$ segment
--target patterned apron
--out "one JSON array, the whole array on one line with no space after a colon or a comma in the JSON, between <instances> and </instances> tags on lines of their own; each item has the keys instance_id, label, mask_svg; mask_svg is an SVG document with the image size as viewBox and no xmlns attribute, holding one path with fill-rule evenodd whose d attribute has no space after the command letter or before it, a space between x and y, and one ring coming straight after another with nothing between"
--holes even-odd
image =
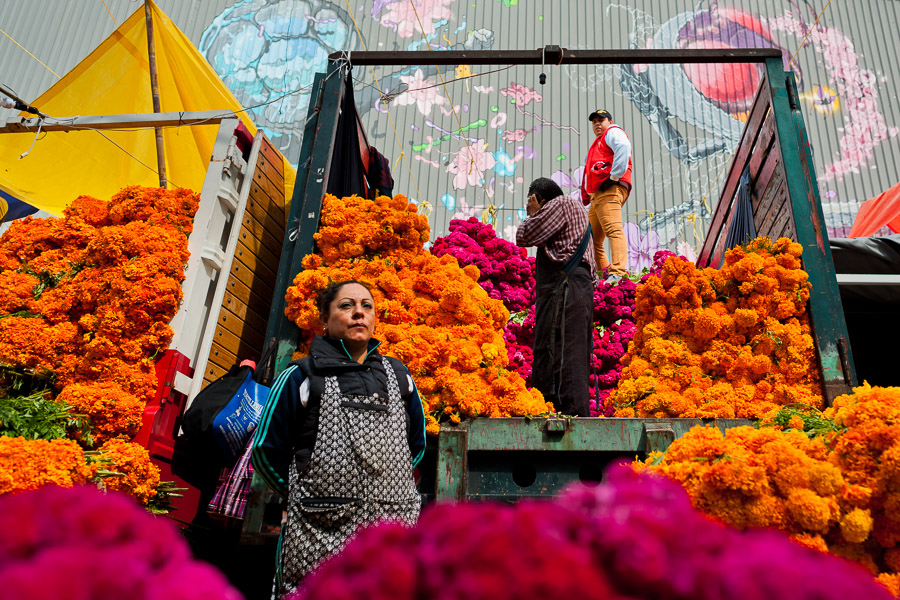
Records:
<instances>
[{"instance_id":1,"label":"patterned apron","mask_svg":"<svg viewBox=\"0 0 900 600\"><path fill-rule=\"evenodd\" d=\"M382 358L388 381L389 398L341 394L336 377L325 377L316 441L309 465L305 472L299 474L295 460L290 464L287 518L281 540L279 596L283 596L295 590L299 581L326 558L338 552L361 525L388 520L414 525L419 515L421 500L414 483L412 459L407 439L405 411L394 369L386 358Z\"/></svg>"}]
</instances>

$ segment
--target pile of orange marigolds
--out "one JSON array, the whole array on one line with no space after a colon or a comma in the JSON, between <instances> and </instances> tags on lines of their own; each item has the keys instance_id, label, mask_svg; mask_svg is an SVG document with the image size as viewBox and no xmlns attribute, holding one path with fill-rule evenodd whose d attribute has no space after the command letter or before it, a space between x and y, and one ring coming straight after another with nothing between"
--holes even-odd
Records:
<instances>
[{"instance_id":1,"label":"pile of orange marigolds","mask_svg":"<svg viewBox=\"0 0 900 600\"><path fill-rule=\"evenodd\" d=\"M727 251L722 269L698 269L694 264L677 258L667 260L659 277L652 277L637 289L635 307L636 332L623 362L625 366L614 399L618 417L759 418L775 407L798 402L818 408L823 406L820 377L806 309L810 286L800 261L802 246L783 237L772 244L768 238L761 238L746 246Z\"/></svg>"},{"instance_id":2,"label":"pile of orange marigolds","mask_svg":"<svg viewBox=\"0 0 900 600\"><path fill-rule=\"evenodd\" d=\"M155 358L167 348L173 334L168 324L179 306L188 239L199 198L193 191L135 187L124 188L108 201L82 196L73 201L61 219L25 219L13 223L0 242L0 385L6 372L54 373L54 385L45 395L86 419L89 431L72 430L69 437L46 440L0 436L0 494L52 484L69 485L87 482L102 472L118 474L104 479L105 487L125 491L145 504L155 495L160 476L144 448L129 441L138 431L145 404L156 391Z\"/></svg>"},{"instance_id":3,"label":"pile of orange marigolds","mask_svg":"<svg viewBox=\"0 0 900 600\"><path fill-rule=\"evenodd\" d=\"M428 432L438 432L440 418L456 423L463 417L502 417L548 413L552 409L537 390L527 389L520 375L507 369L508 359L502 331L510 315L500 300L491 299L477 283L479 272L475 266L461 267L453 256L436 257L422 248L430 236L428 221L403 195L392 197L382 196L373 201L356 197L340 198L325 196L321 224L316 237L319 253L305 257L302 270L287 291L287 316L306 332L321 332L315 302L316 292L332 282L355 279L371 285L378 313L377 338L384 342L379 351L400 359L410 369L424 401Z\"/></svg>"}]
</instances>

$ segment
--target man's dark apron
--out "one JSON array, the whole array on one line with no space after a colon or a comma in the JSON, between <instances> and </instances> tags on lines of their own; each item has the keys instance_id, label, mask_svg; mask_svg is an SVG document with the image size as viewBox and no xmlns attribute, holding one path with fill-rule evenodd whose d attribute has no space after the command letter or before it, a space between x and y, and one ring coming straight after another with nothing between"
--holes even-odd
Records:
<instances>
[{"instance_id":1,"label":"man's dark apron","mask_svg":"<svg viewBox=\"0 0 900 600\"><path fill-rule=\"evenodd\" d=\"M563 397L562 407L560 401L560 392L563 386L568 384L579 385L581 381L563 382L561 376L565 362L574 358L565 356L564 347L567 334L566 329L568 323L566 307L570 289L571 278L577 277L581 285L586 274L590 286L592 276L581 260L591 238L591 230L589 225L586 233L572 257L564 266L550 259L543 247L538 249L536 261L536 314L538 318L535 325L534 358L532 382L557 409L567 414L582 414L587 417L588 406L572 406ZM570 365L580 373L583 369L586 377L590 365ZM574 332L570 329L568 335L580 335L581 331ZM586 338L590 339L589 323ZM586 380L583 388L589 388ZM586 325L579 323L579 329Z\"/></svg>"},{"instance_id":2,"label":"man's dark apron","mask_svg":"<svg viewBox=\"0 0 900 600\"><path fill-rule=\"evenodd\" d=\"M337 377L325 377L315 446L307 470L299 474L295 460L290 464L287 519L282 531L279 577L275 577L279 597L295 590L298 582L324 559L338 552L361 525L387 520L416 524L422 503L414 484L412 460L407 438L405 410L394 369L387 359L382 358L390 392L388 398L340 394Z\"/></svg>"}]
</instances>

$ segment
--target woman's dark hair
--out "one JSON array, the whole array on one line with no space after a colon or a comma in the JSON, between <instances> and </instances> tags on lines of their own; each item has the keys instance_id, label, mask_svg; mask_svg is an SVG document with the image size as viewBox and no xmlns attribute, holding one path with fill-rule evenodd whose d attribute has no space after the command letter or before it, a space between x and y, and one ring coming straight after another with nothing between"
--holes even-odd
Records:
<instances>
[{"instance_id":1,"label":"woman's dark hair","mask_svg":"<svg viewBox=\"0 0 900 600\"><path fill-rule=\"evenodd\" d=\"M343 286L350 284L357 284L363 287L372 294L371 288L367 284L357 280L348 280L340 282L336 282L318 292L316 302L320 317L327 318L330 305L336 297Z\"/></svg>"},{"instance_id":2,"label":"woman's dark hair","mask_svg":"<svg viewBox=\"0 0 900 600\"><path fill-rule=\"evenodd\" d=\"M551 179L544 177L540 177L531 182L528 191L528 196L534 194L538 197L538 201L542 203L549 200L565 195L558 184Z\"/></svg>"}]
</instances>

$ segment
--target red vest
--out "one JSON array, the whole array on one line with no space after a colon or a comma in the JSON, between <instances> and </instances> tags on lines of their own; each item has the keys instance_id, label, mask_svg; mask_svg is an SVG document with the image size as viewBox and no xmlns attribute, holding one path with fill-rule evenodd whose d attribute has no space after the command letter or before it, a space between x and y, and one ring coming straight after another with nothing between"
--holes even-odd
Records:
<instances>
[{"instance_id":1,"label":"red vest","mask_svg":"<svg viewBox=\"0 0 900 600\"><path fill-rule=\"evenodd\" d=\"M598 190L601 184L609 178L614 158L613 150L607 145L605 138L607 133L614 128L625 131L617 125L611 125L591 144L587 156L581 189L582 202L586 205L590 203L590 194ZM629 155L628 165L626 170L619 180L630 192L632 185L632 160Z\"/></svg>"}]
</instances>

